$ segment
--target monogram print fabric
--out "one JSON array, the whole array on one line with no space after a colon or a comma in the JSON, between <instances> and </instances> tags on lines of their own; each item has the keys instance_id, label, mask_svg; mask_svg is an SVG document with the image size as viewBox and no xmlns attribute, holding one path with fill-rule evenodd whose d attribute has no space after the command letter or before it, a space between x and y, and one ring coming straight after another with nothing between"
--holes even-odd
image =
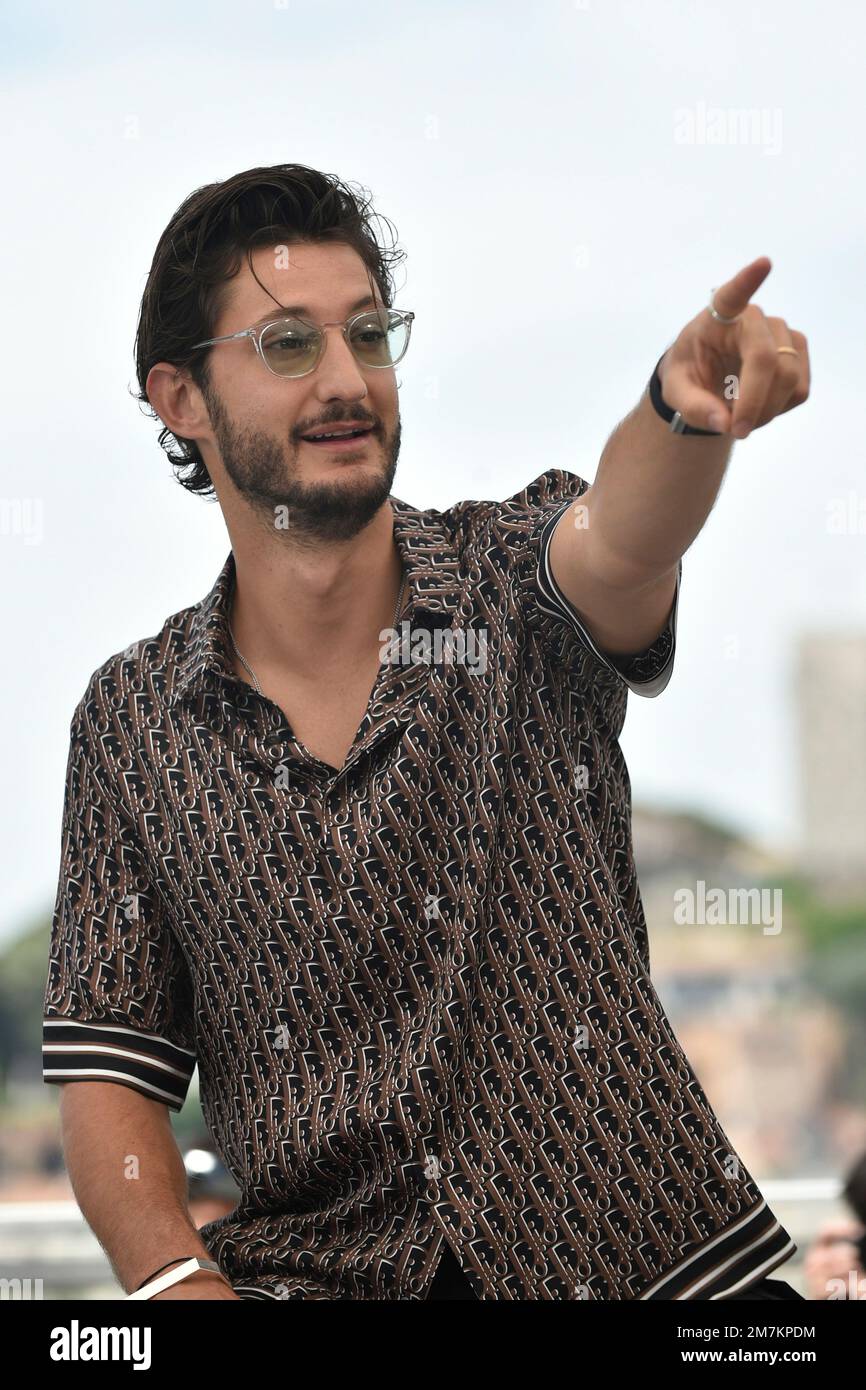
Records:
<instances>
[{"instance_id":1,"label":"monogram print fabric","mask_svg":"<svg viewBox=\"0 0 866 1390\"><path fill-rule=\"evenodd\" d=\"M209 595L95 670L72 718L58 885L45 996L44 1080L112 1080L179 1111L197 1064L204 1119L241 1195L234 1211L202 1228L203 1239L242 1298L423 1300L446 1240L479 1298L511 1300L715 1299L744 1289L795 1251L727 1138L674 1034L650 978L649 943L631 845L629 778L619 745L628 692L655 697L668 685L674 658L677 599L659 639L635 658L610 658L598 649L553 580L547 548L556 522L589 485L568 470L550 469L505 502L463 501L442 512L391 499L408 605L342 769L323 763L296 739L280 708L234 674L227 632L235 569L231 552Z\"/></svg>"}]
</instances>

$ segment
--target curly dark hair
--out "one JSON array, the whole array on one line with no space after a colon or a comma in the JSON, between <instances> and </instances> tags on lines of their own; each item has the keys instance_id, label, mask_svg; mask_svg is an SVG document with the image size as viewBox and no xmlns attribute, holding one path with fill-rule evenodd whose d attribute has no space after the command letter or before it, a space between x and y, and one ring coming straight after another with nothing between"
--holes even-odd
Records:
<instances>
[{"instance_id":1,"label":"curly dark hair","mask_svg":"<svg viewBox=\"0 0 866 1390\"><path fill-rule=\"evenodd\" d=\"M372 211L369 191L303 165L285 164L250 169L193 191L178 207L158 241L142 298L134 347L138 388L135 396L153 420L159 418L146 393L147 376L153 365L164 360L187 370L206 398L210 390L209 347L191 351L189 345L214 336L214 327L224 306L229 283L239 272L244 254L252 271L251 252L264 245L304 241L345 243L357 251L374 280L385 307L392 307L394 295L392 267L405 258L392 235L390 245L380 245L372 226L374 219L393 229L389 221ZM176 472L177 480L192 493L214 495L213 484L196 442L175 436L164 426L158 437Z\"/></svg>"}]
</instances>

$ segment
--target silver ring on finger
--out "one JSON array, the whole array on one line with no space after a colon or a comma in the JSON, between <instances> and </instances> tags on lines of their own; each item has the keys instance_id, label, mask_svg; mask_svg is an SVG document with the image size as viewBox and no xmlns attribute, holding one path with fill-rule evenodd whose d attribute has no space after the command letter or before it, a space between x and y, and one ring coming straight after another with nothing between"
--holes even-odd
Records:
<instances>
[{"instance_id":1,"label":"silver ring on finger","mask_svg":"<svg viewBox=\"0 0 866 1390\"><path fill-rule=\"evenodd\" d=\"M714 287L711 293L710 299L707 307L712 316L719 322L723 324L731 324L737 322L742 316L741 314L731 317L725 317L719 313L714 304L714 295L717 287Z\"/></svg>"}]
</instances>

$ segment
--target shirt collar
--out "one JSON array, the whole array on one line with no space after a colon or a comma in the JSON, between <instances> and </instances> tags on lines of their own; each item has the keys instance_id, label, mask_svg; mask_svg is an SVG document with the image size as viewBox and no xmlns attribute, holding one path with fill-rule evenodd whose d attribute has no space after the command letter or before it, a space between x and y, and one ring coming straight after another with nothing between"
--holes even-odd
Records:
<instances>
[{"instance_id":1,"label":"shirt collar","mask_svg":"<svg viewBox=\"0 0 866 1390\"><path fill-rule=\"evenodd\" d=\"M403 619L414 617L419 610L449 616L456 609L461 593L459 558L441 513L421 510L391 496L394 519L394 532L407 580L407 593ZM230 651L228 622L235 579L235 554L230 551L209 594L192 608L183 648L175 662L167 704L174 705L188 696L210 687L210 673L237 680Z\"/></svg>"}]
</instances>

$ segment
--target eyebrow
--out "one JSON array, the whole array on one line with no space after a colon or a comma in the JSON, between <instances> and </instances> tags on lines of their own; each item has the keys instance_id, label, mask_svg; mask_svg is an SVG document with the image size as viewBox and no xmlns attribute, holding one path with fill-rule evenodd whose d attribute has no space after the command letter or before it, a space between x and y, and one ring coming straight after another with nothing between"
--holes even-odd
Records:
<instances>
[{"instance_id":1,"label":"eyebrow","mask_svg":"<svg viewBox=\"0 0 866 1390\"><path fill-rule=\"evenodd\" d=\"M276 317L290 315L312 318L313 316L307 305L299 305L279 306L274 305L272 309L259 318L250 326L255 327L265 324ZM376 305L377 302L369 292L349 308L346 318L368 305Z\"/></svg>"}]
</instances>

